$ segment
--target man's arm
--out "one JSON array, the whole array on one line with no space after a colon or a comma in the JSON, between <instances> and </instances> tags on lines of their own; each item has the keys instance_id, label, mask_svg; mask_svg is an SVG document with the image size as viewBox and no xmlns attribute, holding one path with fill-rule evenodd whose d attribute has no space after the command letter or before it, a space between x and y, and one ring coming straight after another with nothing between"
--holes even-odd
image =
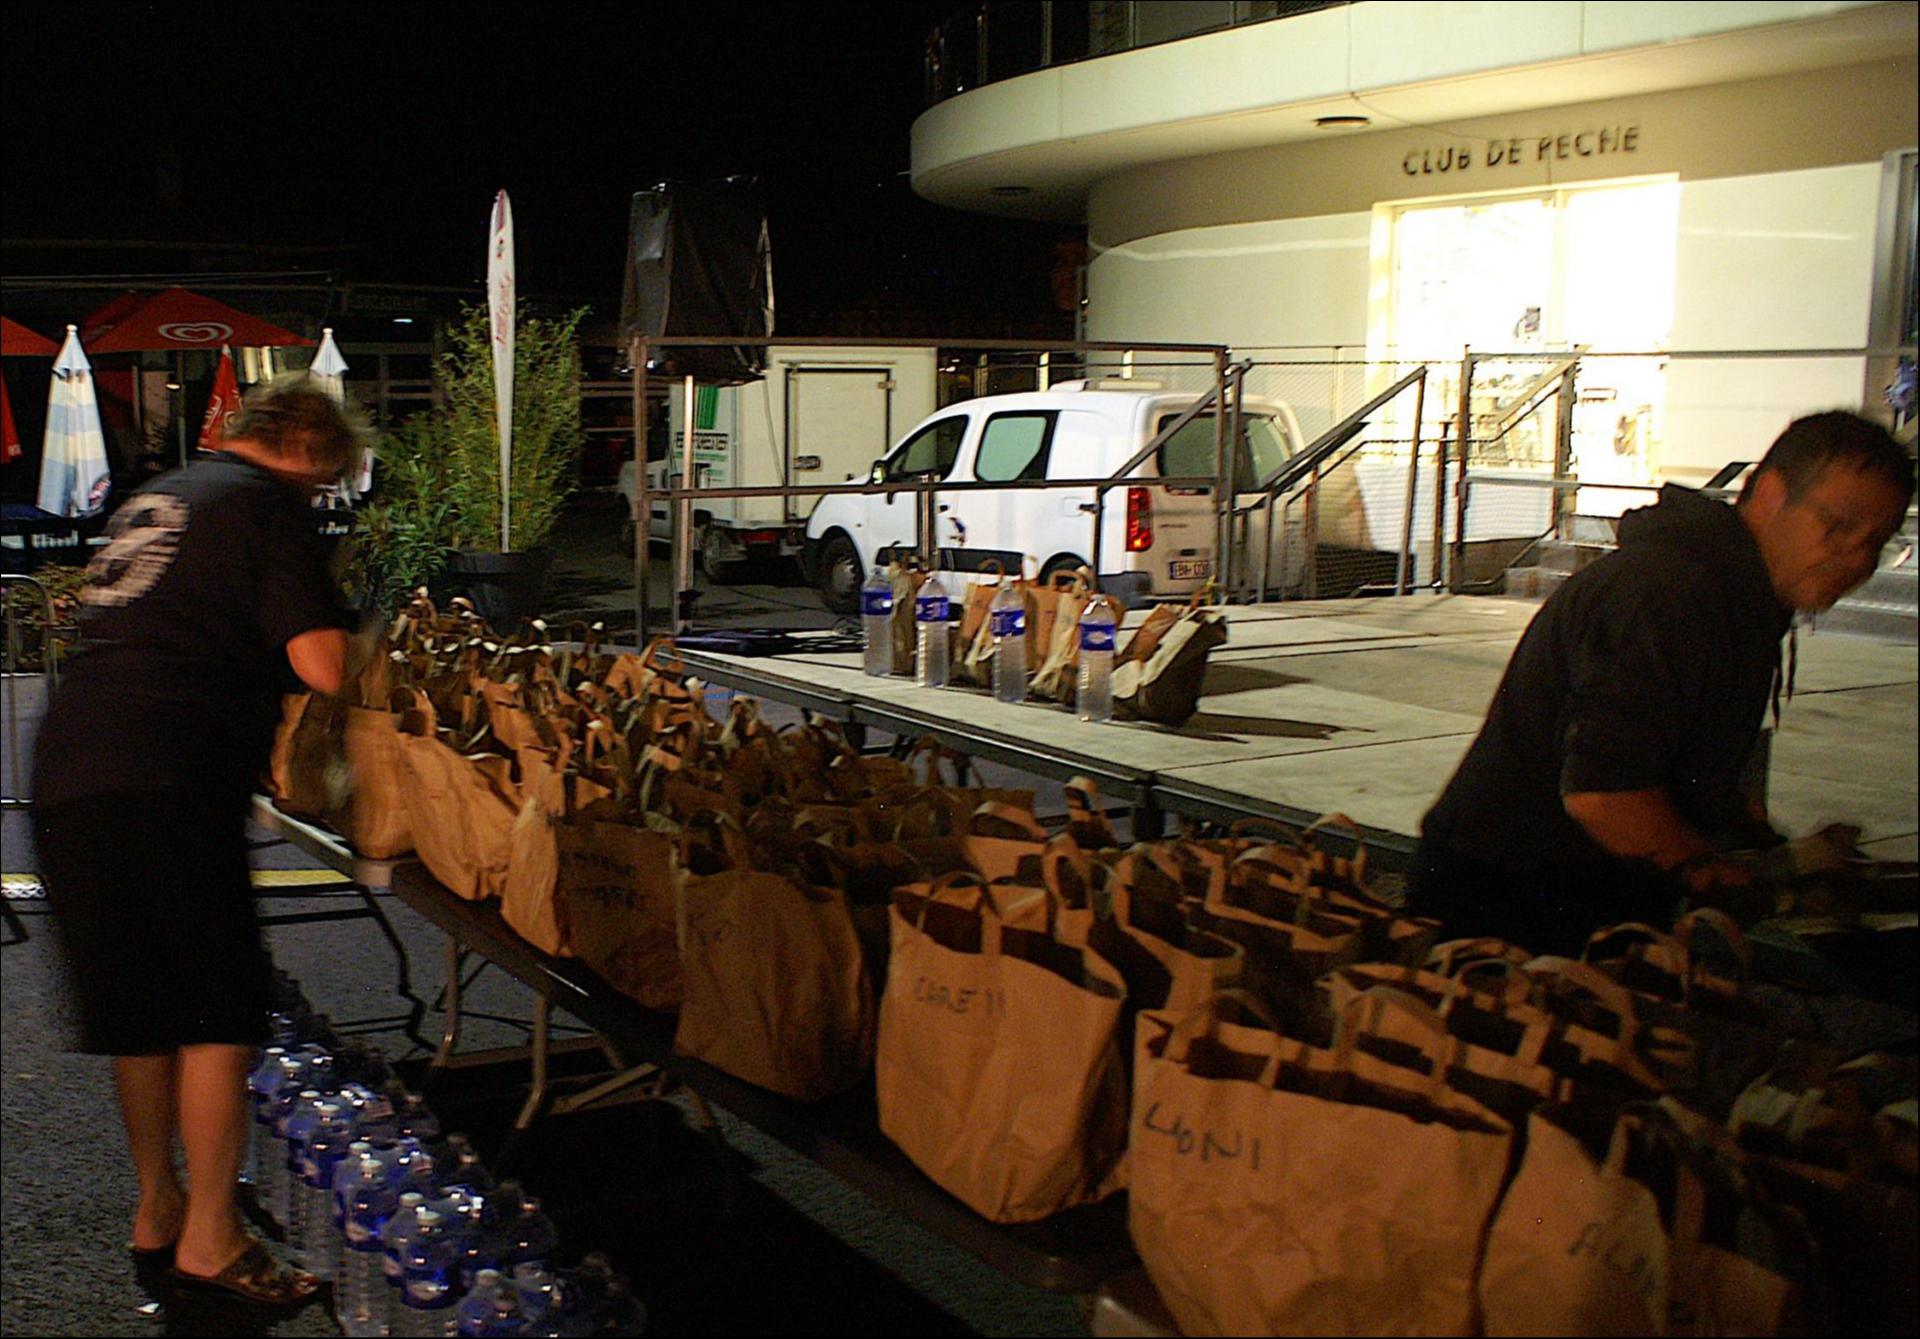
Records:
<instances>
[{"instance_id":1,"label":"man's arm","mask_svg":"<svg viewBox=\"0 0 1920 1339\"><path fill-rule=\"evenodd\" d=\"M286 643L286 654L293 671L311 690L331 696L338 696L346 683L348 663L349 637L343 629L323 627L306 630L296 635Z\"/></svg>"},{"instance_id":2,"label":"man's arm","mask_svg":"<svg viewBox=\"0 0 1920 1339\"><path fill-rule=\"evenodd\" d=\"M1694 904L1720 906L1746 925L1771 913L1771 900L1753 888L1753 871L1743 863L1721 857L1704 835L1681 815L1664 788L1633 791L1589 791L1563 794L1563 805L1567 813L1608 853L1624 859L1642 859L1669 873L1685 885Z\"/></svg>"}]
</instances>

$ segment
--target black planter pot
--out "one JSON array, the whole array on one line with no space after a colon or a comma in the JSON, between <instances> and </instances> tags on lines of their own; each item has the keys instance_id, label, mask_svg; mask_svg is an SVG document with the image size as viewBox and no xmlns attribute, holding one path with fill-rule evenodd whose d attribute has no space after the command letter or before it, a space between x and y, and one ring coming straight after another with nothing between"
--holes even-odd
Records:
<instances>
[{"instance_id":1,"label":"black planter pot","mask_svg":"<svg viewBox=\"0 0 1920 1339\"><path fill-rule=\"evenodd\" d=\"M551 550L544 548L528 551L506 552L455 551L448 565L445 578L452 591L470 598L483 618L500 634L512 634L524 620L540 615L551 558Z\"/></svg>"}]
</instances>

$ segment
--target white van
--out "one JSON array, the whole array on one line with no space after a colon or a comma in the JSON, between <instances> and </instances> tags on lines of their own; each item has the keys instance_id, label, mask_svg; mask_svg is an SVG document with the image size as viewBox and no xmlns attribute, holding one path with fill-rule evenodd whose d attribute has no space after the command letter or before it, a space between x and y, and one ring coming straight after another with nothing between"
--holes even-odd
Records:
<instances>
[{"instance_id":1,"label":"white van","mask_svg":"<svg viewBox=\"0 0 1920 1339\"><path fill-rule=\"evenodd\" d=\"M870 471L873 483L936 479L957 482L1108 478L1200 397L1163 390L1154 383L1122 379L1063 383L1047 391L979 397L937 412L913 428ZM1007 571L1042 577L1091 563L1093 489L1081 488L959 491L935 495L940 565L969 573L993 558ZM1190 594L1215 575L1216 526L1211 497L1205 489L1157 487L1147 482L1108 490L1098 571L1103 588L1130 604ZM864 575L893 552L915 548L915 494L832 495L821 499L808 520L801 565L831 610L854 613ZM1235 476L1241 483L1266 477L1305 445L1292 411L1282 402L1246 397ZM1134 472L1141 479L1213 475L1216 447L1211 410L1193 419ZM1277 528L1271 570L1277 573L1285 546L1299 544L1299 532ZM1298 574L1303 565L1296 550L1287 568Z\"/></svg>"},{"instance_id":2,"label":"white van","mask_svg":"<svg viewBox=\"0 0 1920 1339\"><path fill-rule=\"evenodd\" d=\"M764 378L737 387L697 387L694 408L694 452L698 486L710 488L837 483L865 474L876 452L884 451L902 424L923 418L936 403L936 351L929 347L775 346L770 346ZM803 519L818 495L700 500L695 508L693 546L703 571L713 580L726 581L742 575L745 560L796 556L803 537ZM668 388L668 436L649 443L648 486L655 491L680 486L687 405L679 383ZM652 537L670 539L674 520L667 501L656 494L650 498ZM630 458L621 468L617 483L631 519L637 494L635 464Z\"/></svg>"}]
</instances>

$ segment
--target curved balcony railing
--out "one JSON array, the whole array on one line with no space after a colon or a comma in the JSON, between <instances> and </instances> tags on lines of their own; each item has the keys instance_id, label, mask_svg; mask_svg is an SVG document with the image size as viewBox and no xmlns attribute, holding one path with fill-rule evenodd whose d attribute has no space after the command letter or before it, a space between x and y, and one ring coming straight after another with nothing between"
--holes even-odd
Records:
<instances>
[{"instance_id":1,"label":"curved balcony railing","mask_svg":"<svg viewBox=\"0 0 1920 1339\"><path fill-rule=\"evenodd\" d=\"M1042 69L1248 24L1275 20L1346 4L1353 0L996 0L971 7L940 25L928 38L925 59L927 106L987 84Z\"/></svg>"}]
</instances>

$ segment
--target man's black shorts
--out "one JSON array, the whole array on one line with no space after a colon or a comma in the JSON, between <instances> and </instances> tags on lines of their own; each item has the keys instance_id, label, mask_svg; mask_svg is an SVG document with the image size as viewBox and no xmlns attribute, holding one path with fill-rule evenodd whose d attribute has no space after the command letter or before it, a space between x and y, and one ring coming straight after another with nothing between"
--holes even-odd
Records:
<instances>
[{"instance_id":1,"label":"man's black shorts","mask_svg":"<svg viewBox=\"0 0 1920 1339\"><path fill-rule=\"evenodd\" d=\"M80 1022L79 1051L112 1055L156 1054L194 1043L260 1044L266 1039L271 969L258 924L249 874L244 807L179 792L141 792L82 798L33 813L39 868L66 963Z\"/></svg>"}]
</instances>

